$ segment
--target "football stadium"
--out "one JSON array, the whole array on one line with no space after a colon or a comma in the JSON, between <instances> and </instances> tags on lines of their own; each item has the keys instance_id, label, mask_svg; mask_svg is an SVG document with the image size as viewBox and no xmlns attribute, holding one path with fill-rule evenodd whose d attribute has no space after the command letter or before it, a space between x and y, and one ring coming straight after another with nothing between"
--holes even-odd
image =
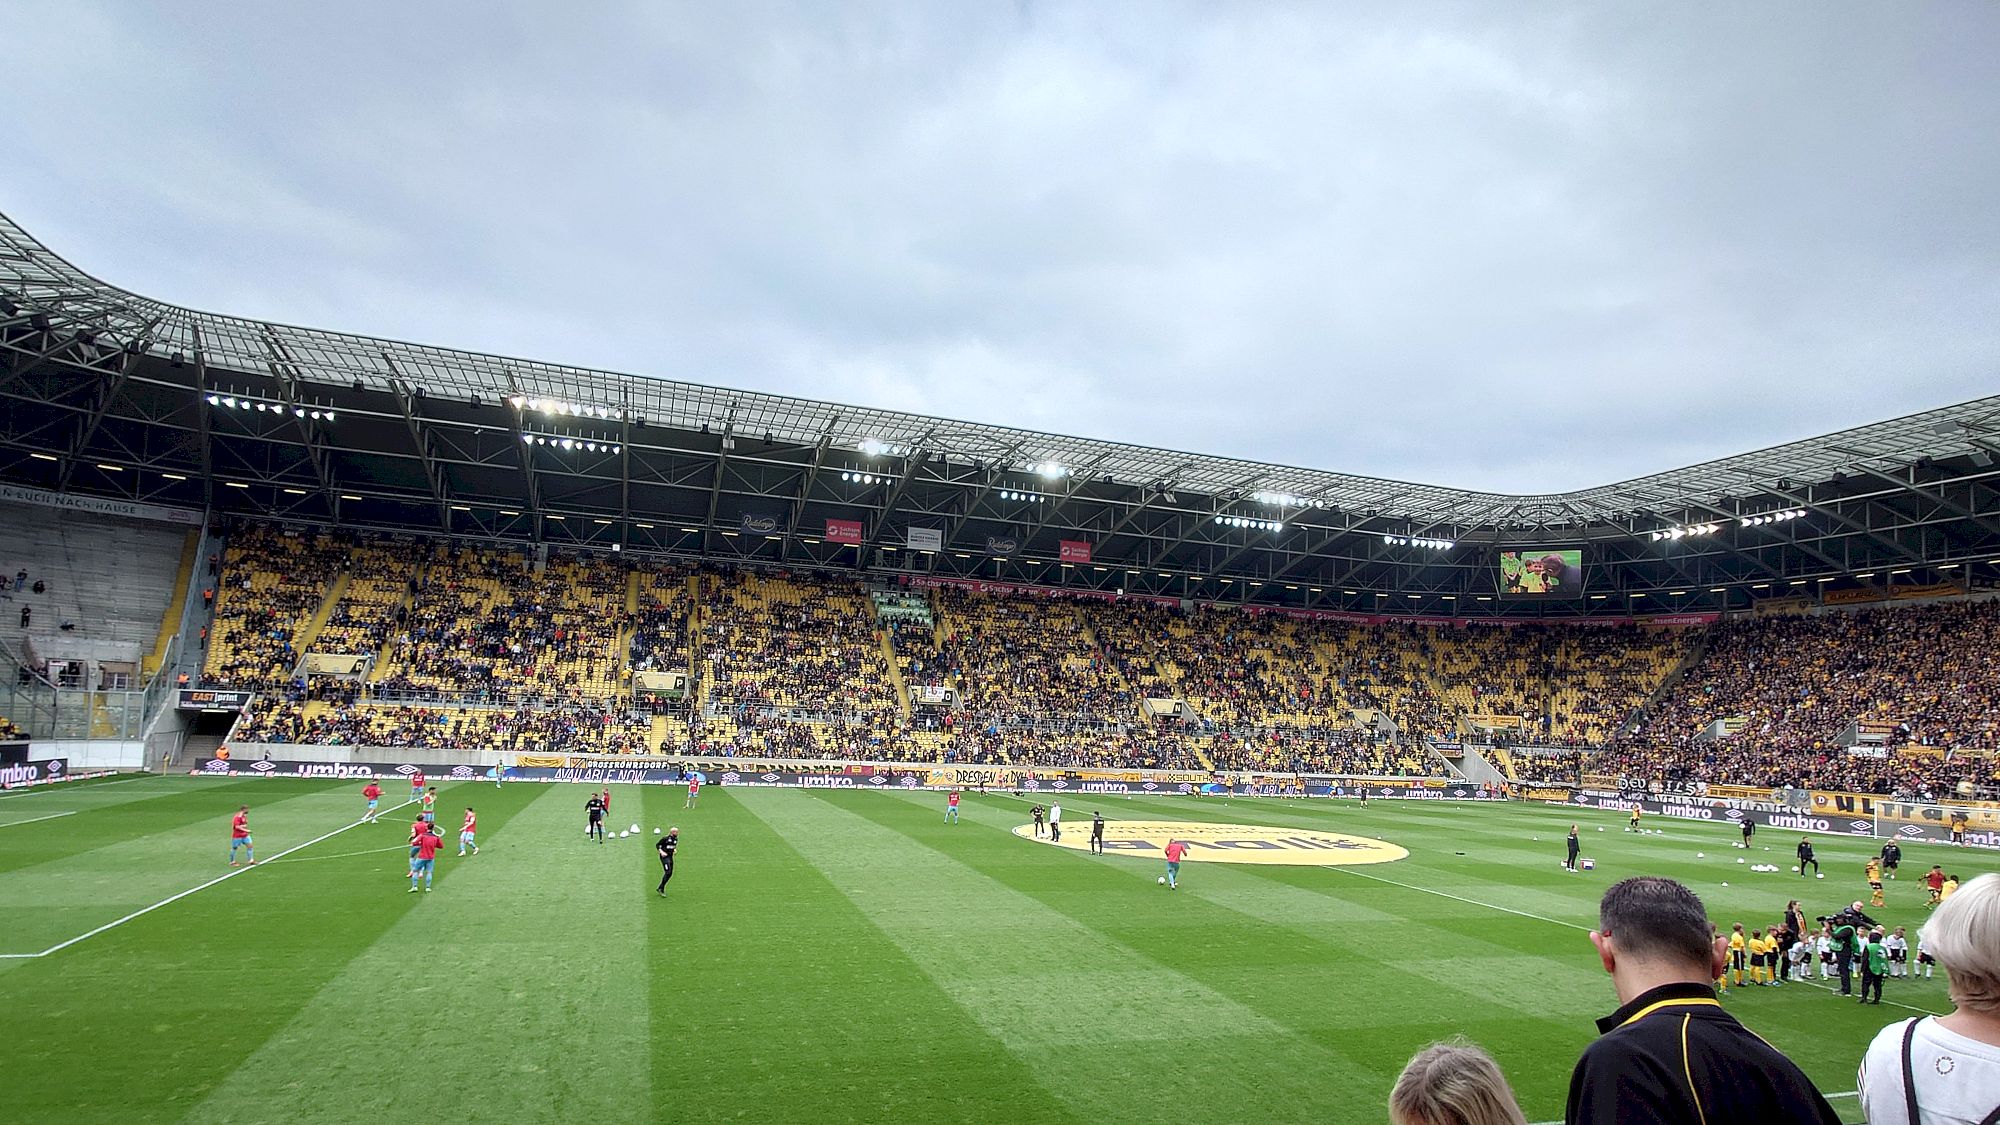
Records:
<instances>
[{"instance_id":1,"label":"football stadium","mask_svg":"<svg viewBox=\"0 0 2000 1125\"><path fill-rule=\"evenodd\" d=\"M1979 397L1567 492L1478 491L970 419L293 325L152 298L72 263L60 241L0 215L0 1119L12 1122L546 1121L1149 1122L1975 1121L2000 1102L2000 396Z\"/></svg>"}]
</instances>

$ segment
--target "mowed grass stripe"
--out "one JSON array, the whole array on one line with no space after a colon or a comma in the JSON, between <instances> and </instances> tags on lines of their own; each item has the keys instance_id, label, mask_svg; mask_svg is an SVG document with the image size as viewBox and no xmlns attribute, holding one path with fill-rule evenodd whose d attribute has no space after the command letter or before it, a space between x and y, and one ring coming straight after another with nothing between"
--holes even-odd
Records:
<instances>
[{"instance_id":1,"label":"mowed grass stripe","mask_svg":"<svg viewBox=\"0 0 2000 1125\"><path fill-rule=\"evenodd\" d=\"M368 894L400 917L324 982L283 1027L271 1035L187 1116L191 1122L245 1122L430 1118L442 1113L471 1121L638 1121L653 1117L644 1076L649 1036L644 900L634 892L633 846L587 843L580 830L583 789L567 785L495 788L467 782L442 795L437 818L447 840L434 893L409 895L400 874L407 853L354 860L370 873ZM456 859L456 830L466 804L482 809L480 855ZM510 816L488 821L487 804L524 795L531 799ZM614 802L637 803L635 789L614 786Z\"/></svg>"},{"instance_id":2,"label":"mowed grass stripe","mask_svg":"<svg viewBox=\"0 0 2000 1125\"><path fill-rule=\"evenodd\" d=\"M1579 954L1558 960L1517 950L1547 943L1463 905L1464 921L1483 936L1466 938L1361 901L1378 897L1371 891L1339 883L1333 869L1204 863L1183 865L1180 891L1166 892L1156 886L1159 862L1064 851L1017 839L1010 834L1003 840L1023 853L979 851L968 863L1072 916L1084 911L1103 932L1238 1001L1347 1060L1340 1097L1322 1097L1322 1103L1346 1102L1350 1109L1326 1108L1327 1120L1344 1120L1356 1100L1366 1107L1353 1120L1377 1120L1395 1074L1420 1046L1476 1026L1504 1026L1515 1040L1557 1044L1570 1053L1557 1072L1547 1071L1546 1059L1524 1060L1558 1112L1569 1062L1589 1037L1574 1014L1596 998L1596 980L1582 971L1595 962ZM1129 880L1145 895L1167 898L1180 917L1171 928L1125 913L1100 916L1097 891L1084 897L1064 888L1070 876L1028 859L1030 855L1058 857L1048 863L1083 867L1098 881ZM893 804L935 805L920 795L855 808L871 818L900 823L919 840L941 841L954 832L921 812L913 820ZM1412 1009L1430 1016L1385 1033L1382 998L1422 998ZM1012 829L1014 809L986 801L960 814L998 832ZM1065 834L1089 831L1086 818L1069 821Z\"/></svg>"},{"instance_id":3,"label":"mowed grass stripe","mask_svg":"<svg viewBox=\"0 0 2000 1125\"><path fill-rule=\"evenodd\" d=\"M240 804L251 803L256 826L259 800L276 804L325 792L325 783L304 783L310 788L276 788L261 780L195 782L188 779L158 778L127 786L67 791L60 799L0 805L0 825L55 810L74 810L78 815L67 819L62 831L8 832L0 859L0 881L8 874L178 827L219 823L223 853L227 852L228 818Z\"/></svg>"},{"instance_id":4,"label":"mowed grass stripe","mask_svg":"<svg viewBox=\"0 0 2000 1125\"><path fill-rule=\"evenodd\" d=\"M639 894L649 895L658 875L650 827L681 826L683 852L667 897L649 904L654 1044L651 1071L654 1104L663 1118L682 1123L801 1120L824 1123L1010 1121L1066 1125L1085 1121L1039 1083L1039 1075L1009 1051L896 944L807 855L841 854L851 847L845 832L814 835L793 845L745 807L776 795L761 791L709 789L697 810L684 811L678 790L647 789L646 873L634 881Z\"/></svg>"},{"instance_id":5,"label":"mowed grass stripe","mask_svg":"<svg viewBox=\"0 0 2000 1125\"><path fill-rule=\"evenodd\" d=\"M195 782L192 792L118 804L41 824L8 830L8 845L23 843L46 858L0 873L0 953L34 953L229 872L229 820L239 806L250 803L253 838L265 859L357 819L360 806L343 786L338 789L319 782L246 782L259 792L248 793L227 782L223 790L210 790Z\"/></svg>"},{"instance_id":6,"label":"mowed grass stripe","mask_svg":"<svg viewBox=\"0 0 2000 1125\"><path fill-rule=\"evenodd\" d=\"M11 1052L4 1114L10 1122L104 1120L139 1123L178 1121L306 1003L318 988L414 905L394 887L406 852L316 864L261 867L50 957L20 962L0 980L0 1003ZM355 842L383 846L406 838L408 819L356 828L318 847ZM536 792L524 789L501 798L481 795L482 819L495 828ZM349 1094L326 1107L322 1118L349 1120L364 1114ZM291 781L258 782L270 793L324 791L327 783ZM292 1071L319 1063L311 1052L286 1064ZM213 782L186 782L205 794ZM206 865L188 879L216 870ZM441 786L446 801L457 794Z\"/></svg>"},{"instance_id":7,"label":"mowed grass stripe","mask_svg":"<svg viewBox=\"0 0 2000 1125\"><path fill-rule=\"evenodd\" d=\"M1005 849L1059 877L1057 859L1073 873L1087 870L1053 849L1036 849L969 824L946 830L954 839L935 847L903 829L871 819L886 810L933 823L942 807L918 810L882 795L772 791L747 802L752 811L801 851L944 990L1078 1113L1093 1120L1152 1121L1180 1119L1191 1105L1231 1105L1244 1121L1325 1120L1324 1074L1346 1070L1350 1062L1230 997L993 877L967 861L981 851ZM1149 914L1160 928L1194 940L1166 895L1148 895L1123 879L1107 881L1093 897L1104 919ZM1069 893L1088 893L1086 881L1070 878Z\"/></svg>"}]
</instances>

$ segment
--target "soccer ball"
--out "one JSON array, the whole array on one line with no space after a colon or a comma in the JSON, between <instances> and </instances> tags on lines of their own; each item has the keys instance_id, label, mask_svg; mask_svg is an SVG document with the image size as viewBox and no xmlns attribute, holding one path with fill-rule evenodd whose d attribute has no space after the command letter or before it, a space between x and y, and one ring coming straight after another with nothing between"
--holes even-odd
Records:
<instances>
[{"instance_id":1,"label":"soccer ball","mask_svg":"<svg viewBox=\"0 0 2000 1125\"><path fill-rule=\"evenodd\" d=\"M1790 869L1794 872L1798 872L1802 869L1799 866L1795 865Z\"/></svg>"},{"instance_id":2,"label":"soccer ball","mask_svg":"<svg viewBox=\"0 0 2000 1125\"><path fill-rule=\"evenodd\" d=\"M1698 851L1697 856L1698 859L1705 858L1705 853L1699 852Z\"/></svg>"},{"instance_id":3,"label":"soccer ball","mask_svg":"<svg viewBox=\"0 0 2000 1125\"><path fill-rule=\"evenodd\" d=\"M1729 885L1726 881L1721 883L1721 887L1727 888Z\"/></svg>"},{"instance_id":4,"label":"soccer ball","mask_svg":"<svg viewBox=\"0 0 2000 1125\"><path fill-rule=\"evenodd\" d=\"M631 833L638 833L641 831L641 827L637 823L633 823L630 828Z\"/></svg>"},{"instance_id":5,"label":"soccer ball","mask_svg":"<svg viewBox=\"0 0 2000 1125\"><path fill-rule=\"evenodd\" d=\"M631 834L629 830L622 830L619 834L620 837L627 837Z\"/></svg>"},{"instance_id":6,"label":"soccer ball","mask_svg":"<svg viewBox=\"0 0 2000 1125\"><path fill-rule=\"evenodd\" d=\"M1823 873L1816 873L1816 878L1823 880L1825 876Z\"/></svg>"},{"instance_id":7,"label":"soccer ball","mask_svg":"<svg viewBox=\"0 0 2000 1125\"><path fill-rule=\"evenodd\" d=\"M1605 830L1602 826L1597 826L1597 831L1602 832Z\"/></svg>"},{"instance_id":8,"label":"soccer ball","mask_svg":"<svg viewBox=\"0 0 2000 1125\"><path fill-rule=\"evenodd\" d=\"M655 834L658 835L662 833L662 830L657 827L654 830Z\"/></svg>"},{"instance_id":9,"label":"soccer ball","mask_svg":"<svg viewBox=\"0 0 2000 1125\"><path fill-rule=\"evenodd\" d=\"M1743 858L1739 857L1736 861L1737 863L1742 864L1746 862Z\"/></svg>"},{"instance_id":10,"label":"soccer ball","mask_svg":"<svg viewBox=\"0 0 2000 1125\"><path fill-rule=\"evenodd\" d=\"M1166 881L1165 877L1162 876L1157 879L1158 885L1165 885Z\"/></svg>"}]
</instances>

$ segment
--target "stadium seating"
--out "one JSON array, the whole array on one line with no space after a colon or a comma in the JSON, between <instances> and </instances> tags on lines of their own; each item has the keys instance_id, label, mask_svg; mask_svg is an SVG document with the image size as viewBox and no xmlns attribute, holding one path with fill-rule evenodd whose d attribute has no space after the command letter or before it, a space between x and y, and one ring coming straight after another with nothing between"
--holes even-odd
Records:
<instances>
[{"instance_id":1,"label":"stadium seating","mask_svg":"<svg viewBox=\"0 0 2000 1125\"><path fill-rule=\"evenodd\" d=\"M1596 772L1765 786L1784 784L1923 797L1952 794L1963 783L1988 788L2000 783L2000 677L2000 601L1982 601L1732 620L1714 627L1706 653L1647 717L1637 733L1592 758L1585 768ZM1881 757L1849 753L1837 740L1860 720L1888 720L1898 733ZM1738 732L1709 739L1711 726L1727 720Z\"/></svg>"},{"instance_id":2,"label":"stadium seating","mask_svg":"<svg viewBox=\"0 0 2000 1125\"><path fill-rule=\"evenodd\" d=\"M868 719L900 708L872 611L857 582L815 575L736 573L701 575L700 666L702 699L709 707L732 714L739 723L764 710L808 713L825 718Z\"/></svg>"},{"instance_id":3,"label":"stadium seating","mask_svg":"<svg viewBox=\"0 0 2000 1125\"><path fill-rule=\"evenodd\" d=\"M229 536L202 679L208 685L249 690L281 688L291 680L302 651L295 644L324 605L346 562L346 549L328 534L251 525Z\"/></svg>"},{"instance_id":4,"label":"stadium seating","mask_svg":"<svg viewBox=\"0 0 2000 1125\"><path fill-rule=\"evenodd\" d=\"M0 567L0 637L48 636L102 642L142 653L153 652L166 613L190 575L198 530L150 521L122 520L82 512L17 504L0 504L0 526L6 529ZM21 609L31 610L30 623L21 625ZM27 575L16 590L16 575Z\"/></svg>"}]
</instances>

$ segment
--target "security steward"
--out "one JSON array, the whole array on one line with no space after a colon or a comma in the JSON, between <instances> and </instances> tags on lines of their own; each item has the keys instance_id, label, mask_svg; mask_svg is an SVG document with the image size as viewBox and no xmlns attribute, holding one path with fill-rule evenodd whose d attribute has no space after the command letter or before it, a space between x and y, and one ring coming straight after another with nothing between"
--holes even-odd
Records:
<instances>
[{"instance_id":1,"label":"security steward","mask_svg":"<svg viewBox=\"0 0 2000 1125\"><path fill-rule=\"evenodd\" d=\"M1565 1114L1566 1125L1706 1125L1819 1123L1837 1125L1839 1117L1794 1062L1739 1023L1720 1004L1710 983L1721 976L1727 956L1726 940L1714 935L1701 901L1682 884L1664 877L1639 877L1614 884L1600 902L1600 927L1590 935L1622 1006L1597 1024L1602 1036L1585 1049L1573 1072Z\"/></svg>"}]
</instances>

